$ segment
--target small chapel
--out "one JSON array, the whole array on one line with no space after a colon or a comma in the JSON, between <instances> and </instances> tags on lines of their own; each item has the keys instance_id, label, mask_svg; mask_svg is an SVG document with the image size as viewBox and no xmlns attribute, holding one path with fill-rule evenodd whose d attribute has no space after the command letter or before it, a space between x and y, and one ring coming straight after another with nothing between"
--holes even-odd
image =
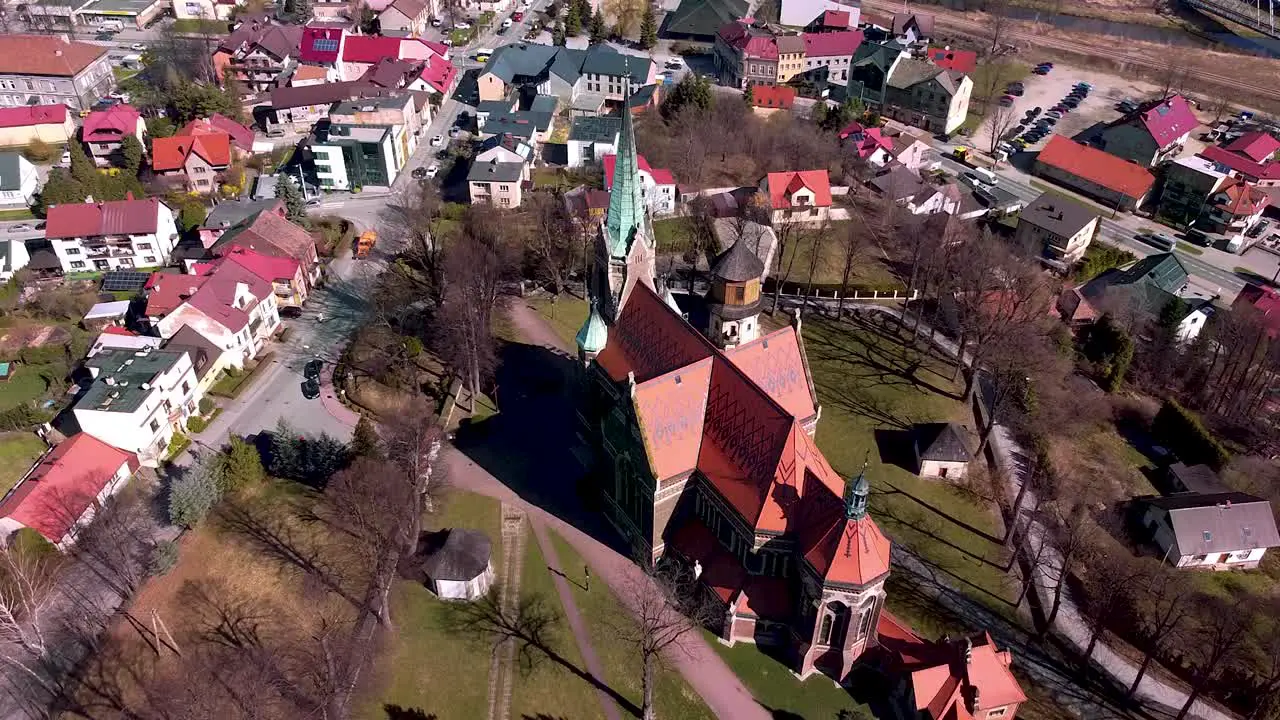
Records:
<instances>
[{"instance_id":1,"label":"small chapel","mask_svg":"<svg viewBox=\"0 0 1280 720\"><path fill-rule=\"evenodd\" d=\"M578 412L584 443L597 452L594 461L608 520L629 542L636 558L675 558L697 569L698 578L722 605L724 619L717 631L725 643L744 641L777 647L801 678L820 672L844 682L857 660L876 644L890 566L890 543L867 512L869 481L865 470L853 479L837 475L813 440L821 412L807 362L798 317L788 326L765 335L759 325L763 263L743 241L735 243L711 262L711 288L704 298L706 327L693 327L666 283L655 279L656 244L642 196L632 118L624 112L609 205L595 242L595 273L589 283L591 310L576 339L582 367L582 399Z\"/></svg>"}]
</instances>

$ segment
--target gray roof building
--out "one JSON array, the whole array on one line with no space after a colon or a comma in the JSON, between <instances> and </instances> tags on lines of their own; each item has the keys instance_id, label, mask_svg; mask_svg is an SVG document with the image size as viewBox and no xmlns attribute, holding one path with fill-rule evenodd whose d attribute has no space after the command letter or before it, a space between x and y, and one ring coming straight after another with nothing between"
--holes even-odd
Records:
<instances>
[{"instance_id":1,"label":"gray roof building","mask_svg":"<svg viewBox=\"0 0 1280 720\"><path fill-rule=\"evenodd\" d=\"M648 58L622 54L607 45L595 45L585 50L528 43L515 43L497 48L482 70L482 74L491 73L507 84L535 84L554 74L572 86L584 73L620 76L630 75L632 82L638 85L646 82L652 63Z\"/></svg>"},{"instance_id":2,"label":"gray roof building","mask_svg":"<svg viewBox=\"0 0 1280 720\"><path fill-rule=\"evenodd\" d=\"M955 423L929 423L916 427L916 442L920 459L941 462L969 462L972 456L963 438L963 429Z\"/></svg>"},{"instance_id":3,"label":"gray roof building","mask_svg":"<svg viewBox=\"0 0 1280 720\"><path fill-rule=\"evenodd\" d=\"M1175 490L1204 494L1221 493L1227 490L1219 481L1217 473L1207 465L1201 464L1189 466L1181 462L1176 462L1169 466L1168 475L1170 483Z\"/></svg>"},{"instance_id":4,"label":"gray roof building","mask_svg":"<svg viewBox=\"0 0 1280 720\"><path fill-rule=\"evenodd\" d=\"M281 200L272 197L262 199L250 200L224 201L214 206L202 225L203 229L225 229L233 226L261 211L269 209Z\"/></svg>"},{"instance_id":5,"label":"gray roof building","mask_svg":"<svg viewBox=\"0 0 1280 720\"><path fill-rule=\"evenodd\" d=\"M749 4L743 0L682 0L676 10L668 14L663 23L662 30L664 36L696 38L712 41L718 30L726 24L741 19L748 14Z\"/></svg>"},{"instance_id":6,"label":"gray roof building","mask_svg":"<svg viewBox=\"0 0 1280 720\"><path fill-rule=\"evenodd\" d=\"M1091 208L1064 196L1050 192L1045 192L1021 211L1020 220L1059 236L1069 238L1077 234L1092 222L1098 218L1098 214Z\"/></svg>"},{"instance_id":7,"label":"gray roof building","mask_svg":"<svg viewBox=\"0 0 1280 720\"><path fill-rule=\"evenodd\" d=\"M1240 492L1224 492L1211 494L1184 494L1143 500L1149 507L1166 514L1173 532L1176 551L1180 556L1218 554L1258 548L1280 547L1280 538L1270 501Z\"/></svg>"},{"instance_id":8,"label":"gray roof building","mask_svg":"<svg viewBox=\"0 0 1280 720\"><path fill-rule=\"evenodd\" d=\"M184 353L179 351L153 350L140 355L131 349L107 348L84 361L86 366L98 370L97 377L75 404L78 409L131 413L139 408L151 391L151 384L161 374L173 367Z\"/></svg>"},{"instance_id":9,"label":"gray roof building","mask_svg":"<svg viewBox=\"0 0 1280 720\"><path fill-rule=\"evenodd\" d=\"M5 152L0 154L0 191L16 192L21 190L21 156L16 152Z\"/></svg>"},{"instance_id":10,"label":"gray roof building","mask_svg":"<svg viewBox=\"0 0 1280 720\"><path fill-rule=\"evenodd\" d=\"M223 351L213 342L189 325L183 325L165 344L163 349L173 351L182 351L187 353L191 360L194 371L198 380L203 380L207 374L215 365L217 360Z\"/></svg>"},{"instance_id":11,"label":"gray roof building","mask_svg":"<svg viewBox=\"0 0 1280 720\"><path fill-rule=\"evenodd\" d=\"M487 536L476 530L453 528L423 535L417 552L421 560L420 567L423 573L432 580L442 581L469 581L481 575L488 568L491 557L491 542Z\"/></svg>"},{"instance_id":12,"label":"gray roof building","mask_svg":"<svg viewBox=\"0 0 1280 720\"><path fill-rule=\"evenodd\" d=\"M617 140L621 126L621 118L599 116L580 116L573 119L568 139L572 141L611 143Z\"/></svg>"},{"instance_id":13,"label":"gray roof building","mask_svg":"<svg viewBox=\"0 0 1280 720\"><path fill-rule=\"evenodd\" d=\"M516 183L521 181L524 167L524 163L491 161L473 163L467 178L468 182L485 182Z\"/></svg>"}]
</instances>

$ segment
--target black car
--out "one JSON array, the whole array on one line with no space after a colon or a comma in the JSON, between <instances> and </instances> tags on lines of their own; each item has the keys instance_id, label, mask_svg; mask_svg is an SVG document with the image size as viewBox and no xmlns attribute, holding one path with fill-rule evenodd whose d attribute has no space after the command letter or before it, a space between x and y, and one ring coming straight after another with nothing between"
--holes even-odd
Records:
<instances>
[{"instance_id":1,"label":"black car","mask_svg":"<svg viewBox=\"0 0 1280 720\"><path fill-rule=\"evenodd\" d=\"M320 388L319 381L314 379L308 379L303 382L301 386L303 397L309 400L313 400L319 397L320 393Z\"/></svg>"},{"instance_id":2,"label":"black car","mask_svg":"<svg viewBox=\"0 0 1280 720\"><path fill-rule=\"evenodd\" d=\"M290 318L298 318L302 316L302 309L296 306L283 306L279 308L279 313L281 317Z\"/></svg>"},{"instance_id":3,"label":"black car","mask_svg":"<svg viewBox=\"0 0 1280 720\"><path fill-rule=\"evenodd\" d=\"M319 377L324 365L323 360L317 358L313 358L307 362L304 368L304 376L309 380L313 380L318 381Z\"/></svg>"},{"instance_id":4,"label":"black car","mask_svg":"<svg viewBox=\"0 0 1280 720\"><path fill-rule=\"evenodd\" d=\"M422 179L426 177L427 171L425 167L418 167L413 170L411 174L412 178L417 179Z\"/></svg>"}]
</instances>

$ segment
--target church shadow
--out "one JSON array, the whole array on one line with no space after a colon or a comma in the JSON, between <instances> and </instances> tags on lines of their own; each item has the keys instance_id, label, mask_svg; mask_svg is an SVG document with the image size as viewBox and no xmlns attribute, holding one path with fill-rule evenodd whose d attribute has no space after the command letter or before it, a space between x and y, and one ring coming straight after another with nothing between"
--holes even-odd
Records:
<instances>
[{"instance_id":1,"label":"church shadow","mask_svg":"<svg viewBox=\"0 0 1280 720\"><path fill-rule=\"evenodd\" d=\"M563 353L538 345L509 342L501 346L491 395L499 412L481 421L464 423L457 429L454 446L526 501L573 525L614 549L629 552L599 511L596 482L575 449L578 445L576 407L577 361Z\"/></svg>"}]
</instances>

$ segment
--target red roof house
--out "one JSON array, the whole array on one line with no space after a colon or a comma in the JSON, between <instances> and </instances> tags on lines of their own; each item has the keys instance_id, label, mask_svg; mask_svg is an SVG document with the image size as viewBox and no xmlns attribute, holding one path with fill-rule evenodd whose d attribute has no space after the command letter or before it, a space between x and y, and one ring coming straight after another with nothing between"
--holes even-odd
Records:
<instances>
[{"instance_id":1,"label":"red roof house","mask_svg":"<svg viewBox=\"0 0 1280 720\"><path fill-rule=\"evenodd\" d=\"M845 30L849 29L851 22L851 16L849 12L844 11L826 10L818 21L818 25L824 29L833 30Z\"/></svg>"},{"instance_id":2,"label":"red roof house","mask_svg":"<svg viewBox=\"0 0 1280 720\"><path fill-rule=\"evenodd\" d=\"M1242 155L1257 163L1261 163L1273 158L1280 149L1280 141L1269 133L1258 131L1252 131L1244 134L1225 147L1226 151Z\"/></svg>"},{"instance_id":3,"label":"red roof house","mask_svg":"<svg viewBox=\"0 0 1280 720\"><path fill-rule=\"evenodd\" d=\"M303 31L299 49L299 58L302 63L317 65L331 65L337 61L341 55L345 34L345 26L326 23L314 23L306 26Z\"/></svg>"},{"instance_id":4,"label":"red roof house","mask_svg":"<svg viewBox=\"0 0 1280 720\"><path fill-rule=\"evenodd\" d=\"M105 110L90 112L83 122L81 140L87 143L101 143L120 142L125 135L135 135L142 120L140 113L130 105L116 104Z\"/></svg>"},{"instance_id":5,"label":"red roof house","mask_svg":"<svg viewBox=\"0 0 1280 720\"><path fill-rule=\"evenodd\" d=\"M1156 178L1146 168L1138 164L1059 135L1053 135L1036 159L1034 173L1057 181L1077 191L1115 204L1121 209L1130 209L1140 205L1152 188Z\"/></svg>"},{"instance_id":6,"label":"red roof house","mask_svg":"<svg viewBox=\"0 0 1280 720\"><path fill-rule=\"evenodd\" d=\"M764 30L752 27L747 22L739 20L727 24L721 27L717 34L723 42L739 51L747 58L774 60L778 59L778 50L776 41L772 34Z\"/></svg>"},{"instance_id":7,"label":"red roof house","mask_svg":"<svg viewBox=\"0 0 1280 720\"><path fill-rule=\"evenodd\" d=\"M838 32L804 33L802 37L805 45L805 54L807 58L832 57L841 57L854 55L864 40L864 33L860 30L848 30Z\"/></svg>"},{"instance_id":8,"label":"red roof house","mask_svg":"<svg viewBox=\"0 0 1280 720\"><path fill-rule=\"evenodd\" d=\"M192 297L206 281L208 276L157 272L152 274L147 285L147 299L146 316L155 322L167 315Z\"/></svg>"},{"instance_id":9,"label":"red roof house","mask_svg":"<svg viewBox=\"0 0 1280 720\"><path fill-rule=\"evenodd\" d=\"M781 85L756 85L751 88L751 98L753 107L764 111L779 110L789 110L793 107L797 92L793 87Z\"/></svg>"},{"instance_id":10,"label":"red roof house","mask_svg":"<svg viewBox=\"0 0 1280 720\"><path fill-rule=\"evenodd\" d=\"M1245 179L1267 185L1274 185L1280 182L1280 161L1273 160L1255 161L1248 155L1226 148L1218 146L1208 146L1199 153L1201 157L1224 166L1228 171Z\"/></svg>"},{"instance_id":11,"label":"red roof house","mask_svg":"<svg viewBox=\"0 0 1280 720\"><path fill-rule=\"evenodd\" d=\"M1269 196L1256 186L1246 181L1236 178L1229 178L1213 197L1214 207L1218 212L1233 219L1252 217L1261 214L1269 202Z\"/></svg>"},{"instance_id":12,"label":"red roof house","mask_svg":"<svg viewBox=\"0 0 1280 720\"><path fill-rule=\"evenodd\" d=\"M937 48L931 46L927 52L927 57L933 64L946 69L968 74L976 71L977 59L977 52L969 50L959 50L948 47Z\"/></svg>"},{"instance_id":13,"label":"red roof house","mask_svg":"<svg viewBox=\"0 0 1280 720\"><path fill-rule=\"evenodd\" d=\"M232 119L217 113L207 118L196 118L175 133L176 136L203 136L224 134L229 136L231 144L243 152L248 153L253 151L254 135L253 131Z\"/></svg>"},{"instance_id":14,"label":"red roof house","mask_svg":"<svg viewBox=\"0 0 1280 720\"><path fill-rule=\"evenodd\" d=\"M153 143L153 156L152 161L153 169L157 173L184 169L191 155L196 155L214 168L226 168L231 162L230 137L224 133L211 135L190 136L173 136L165 138L154 138Z\"/></svg>"},{"instance_id":15,"label":"red roof house","mask_svg":"<svg viewBox=\"0 0 1280 720\"><path fill-rule=\"evenodd\" d=\"M267 255L292 258L301 265L309 283L314 281L319 276L319 265L315 239L304 229L286 219L282 206L277 205L270 209L257 212L223 232L215 241L211 248L215 254L222 255L235 246L246 248Z\"/></svg>"},{"instance_id":16,"label":"red roof house","mask_svg":"<svg viewBox=\"0 0 1280 720\"><path fill-rule=\"evenodd\" d=\"M1132 112L1108 125L1101 133L1101 144L1108 152L1128 160L1150 167L1185 143L1191 133L1199 124L1186 99L1179 95L1175 94L1163 99L1145 103Z\"/></svg>"},{"instance_id":17,"label":"red roof house","mask_svg":"<svg viewBox=\"0 0 1280 720\"><path fill-rule=\"evenodd\" d=\"M0 128L20 127L51 124L61 124L67 121L69 117L67 107L62 104L54 104L50 105L29 105L16 107L0 108Z\"/></svg>"},{"instance_id":18,"label":"red roof house","mask_svg":"<svg viewBox=\"0 0 1280 720\"><path fill-rule=\"evenodd\" d=\"M34 529L50 542L64 550L74 543L76 529L89 521L100 504L122 487L139 467L139 460L135 454L111 446L86 433L79 433L66 440L43 457L39 462L0 503L0 530L7 536L24 527Z\"/></svg>"},{"instance_id":19,"label":"red roof house","mask_svg":"<svg viewBox=\"0 0 1280 720\"><path fill-rule=\"evenodd\" d=\"M209 262L195 264L192 269L193 273L199 275L211 274L224 263L231 262L237 264L273 285L278 301L285 305L300 306L307 298L307 286L302 267L298 261L289 257L267 255L242 246L233 244L222 250L222 254Z\"/></svg>"},{"instance_id":20,"label":"red roof house","mask_svg":"<svg viewBox=\"0 0 1280 720\"><path fill-rule=\"evenodd\" d=\"M48 211L45 234L47 239L66 239L110 236L155 234L159 228L161 204L156 197L138 200L132 199L94 203L70 203L52 206Z\"/></svg>"},{"instance_id":21,"label":"red roof house","mask_svg":"<svg viewBox=\"0 0 1280 720\"><path fill-rule=\"evenodd\" d=\"M1273 288L1248 283L1237 296L1232 306L1233 311L1243 311L1244 307L1251 309L1265 326L1269 329L1269 333L1272 337L1280 333L1280 292Z\"/></svg>"},{"instance_id":22,"label":"red roof house","mask_svg":"<svg viewBox=\"0 0 1280 720\"><path fill-rule=\"evenodd\" d=\"M668 185L675 186L675 181L672 173L669 169L661 168L651 168L644 156L637 154L637 164L643 180L647 174L655 185L664 186ZM616 162L616 155L605 155L603 161L606 184L606 191L612 188L613 179Z\"/></svg>"},{"instance_id":23,"label":"red roof house","mask_svg":"<svg viewBox=\"0 0 1280 720\"><path fill-rule=\"evenodd\" d=\"M885 136L881 128L877 127L864 127L861 123L854 121L839 132L839 139L861 159L870 159L878 164L883 164L883 159L892 155L894 146L892 137ZM885 153L880 158L876 157L878 151Z\"/></svg>"},{"instance_id":24,"label":"red roof house","mask_svg":"<svg viewBox=\"0 0 1280 720\"><path fill-rule=\"evenodd\" d=\"M810 170L808 171L797 171L769 173L765 180L771 205L775 209L791 208L795 206L794 198L797 193L807 190L813 194L812 204L822 207L829 207L832 203L828 170Z\"/></svg>"},{"instance_id":25,"label":"red roof house","mask_svg":"<svg viewBox=\"0 0 1280 720\"><path fill-rule=\"evenodd\" d=\"M994 718L1013 720L1019 707L1027 698L1011 670L1012 656L1010 652L999 650L989 634L983 633L954 639L946 637L936 641L927 641L920 638L905 624L889 612L881 612L877 629L877 638L883 657L884 668L892 675L906 676L902 695L893 698L909 713L928 720L983 720Z\"/></svg>"}]
</instances>

